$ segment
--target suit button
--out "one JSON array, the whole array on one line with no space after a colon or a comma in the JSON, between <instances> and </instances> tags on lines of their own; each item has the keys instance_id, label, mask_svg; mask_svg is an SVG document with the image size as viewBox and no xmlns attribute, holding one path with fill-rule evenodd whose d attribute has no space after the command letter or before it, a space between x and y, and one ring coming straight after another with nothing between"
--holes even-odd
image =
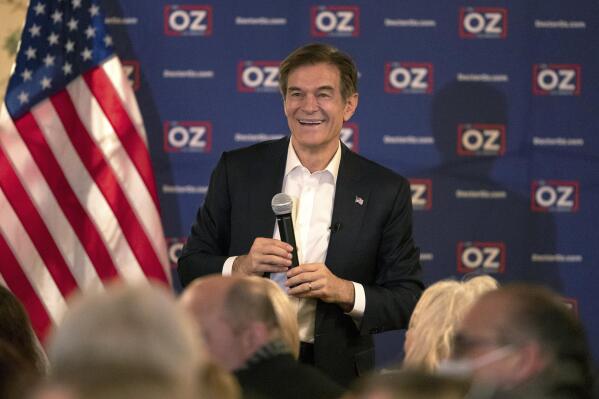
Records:
<instances>
[{"instance_id":1,"label":"suit button","mask_svg":"<svg viewBox=\"0 0 599 399\"><path fill-rule=\"evenodd\" d=\"M380 328L373 328L368 332L371 334L375 334L380 333L381 329L380 331Z\"/></svg>"}]
</instances>

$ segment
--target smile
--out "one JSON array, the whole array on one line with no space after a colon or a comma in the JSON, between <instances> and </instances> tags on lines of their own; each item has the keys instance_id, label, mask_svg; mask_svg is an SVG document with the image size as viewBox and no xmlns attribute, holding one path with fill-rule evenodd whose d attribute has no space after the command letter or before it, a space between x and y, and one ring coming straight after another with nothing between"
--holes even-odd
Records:
<instances>
[{"instance_id":1,"label":"smile","mask_svg":"<svg viewBox=\"0 0 599 399\"><path fill-rule=\"evenodd\" d=\"M302 125L313 126L318 125L324 122L324 120L320 120L302 119L298 119L298 122Z\"/></svg>"}]
</instances>

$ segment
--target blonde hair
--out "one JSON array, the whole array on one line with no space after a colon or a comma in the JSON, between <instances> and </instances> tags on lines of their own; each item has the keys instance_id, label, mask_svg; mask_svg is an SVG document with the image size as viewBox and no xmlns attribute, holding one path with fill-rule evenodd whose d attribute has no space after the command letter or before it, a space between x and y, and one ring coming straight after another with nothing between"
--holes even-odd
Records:
<instances>
[{"instance_id":1,"label":"blonde hair","mask_svg":"<svg viewBox=\"0 0 599 399\"><path fill-rule=\"evenodd\" d=\"M482 294L498 288L499 284L493 277L483 275L475 277L466 281L442 280L428 287L423 293L414 310L409 324L410 344L406 349L404 366L422 368L429 371L434 371L440 361L449 358L453 349L453 339L456 327L469 309Z\"/></svg>"},{"instance_id":2,"label":"blonde hair","mask_svg":"<svg viewBox=\"0 0 599 399\"><path fill-rule=\"evenodd\" d=\"M296 313L290 301L288 296L274 281L264 278L257 278L263 286L268 296L272 303L275 312L279 327L280 338L288 345L294 358L298 359L299 355L300 340L299 337L299 330Z\"/></svg>"},{"instance_id":3,"label":"blonde hair","mask_svg":"<svg viewBox=\"0 0 599 399\"><path fill-rule=\"evenodd\" d=\"M232 374L222 368L213 361L208 361L206 365L201 372L201 385L203 389L201 395L203 399L241 399L241 389L237 380Z\"/></svg>"}]
</instances>

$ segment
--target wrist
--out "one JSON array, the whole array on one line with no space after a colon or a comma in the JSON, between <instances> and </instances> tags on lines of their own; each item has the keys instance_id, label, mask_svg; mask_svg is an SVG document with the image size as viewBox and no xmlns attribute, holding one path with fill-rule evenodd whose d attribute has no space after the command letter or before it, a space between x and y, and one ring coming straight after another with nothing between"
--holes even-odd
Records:
<instances>
[{"instance_id":1,"label":"wrist","mask_svg":"<svg viewBox=\"0 0 599 399\"><path fill-rule=\"evenodd\" d=\"M355 301L355 291L354 286L352 282L347 280L342 280L342 288L340 291L341 295L338 304L342 309L346 313L350 312L353 309Z\"/></svg>"},{"instance_id":2,"label":"wrist","mask_svg":"<svg viewBox=\"0 0 599 399\"><path fill-rule=\"evenodd\" d=\"M232 265L232 274L246 274L244 271L242 266L244 261L247 256L248 255L239 255L241 256L237 256Z\"/></svg>"}]
</instances>

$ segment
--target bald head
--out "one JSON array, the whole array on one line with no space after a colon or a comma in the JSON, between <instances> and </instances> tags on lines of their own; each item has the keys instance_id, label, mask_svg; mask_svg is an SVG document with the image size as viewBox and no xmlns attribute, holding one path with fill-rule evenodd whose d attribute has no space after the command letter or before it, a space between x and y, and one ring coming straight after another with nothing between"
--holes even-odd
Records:
<instances>
[{"instance_id":1,"label":"bald head","mask_svg":"<svg viewBox=\"0 0 599 399\"><path fill-rule=\"evenodd\" d=\"M202 316L207 313L222 312L224 301L231 288L240 279L237 277L226 277L214 275L194 280L184 291L179 300L180 304L187 309L197 322L201 324Z\"/></svg>"},{"instance_id":2,"label":"bald head","mask_svg":"<svg viewBox=\"0 0 599 399\"><path fill-rule=\"evenodd\" d=\"M210 352L215 361L227 370L235 370L244 364L254 352L271 340L278 331L278 324L274 307L260 278L256 277L221 276L210 276L195 280L184 292L180 299L180 303L192 315L200 329Z\"/></svg>"},{"instance_id":3,"label":"bald head","mask_svg":"<svg viewBox=\"0 0 599 399\"><path fill-rule=\"evenodd\" d=\"M555 293L543 287L523 284L512 284L486 294L474 305L466 315L457 333L455 345L455 357L473 360L475 380L505 387L509 387L524 384L541 375L545 375L552 380L564 374L563 370L567 370L570 375L575 370L575 379L584 385L590 373L590 365L589 352L583 328L581 324Z\"/></svg>"}]
</instances>

